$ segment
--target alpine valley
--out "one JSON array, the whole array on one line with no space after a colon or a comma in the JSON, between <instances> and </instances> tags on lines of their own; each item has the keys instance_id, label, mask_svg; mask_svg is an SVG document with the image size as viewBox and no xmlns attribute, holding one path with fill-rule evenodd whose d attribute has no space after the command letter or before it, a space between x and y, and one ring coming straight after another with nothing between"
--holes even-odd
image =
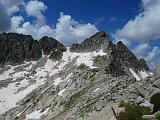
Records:
<instances>
[{"instance_id":1,"label":"alpine valley","mask_svg":"<svg viewBox=\"0 0 160 120\"><path fill-rule=\"evenodd\" d=\"M135 103L139 105L149 107L156 111L160 110L160 102L156 102L160 100L160 64L155 71L150 71L144 59L138 60L136 57L121 41L116 44L113 44L108 35L104 32L99 32L80 43L74 44L70 47L66 47L62 44L53 38L45 36L39 40L35 40L29 35L24 35L16 33L4 33L0 34L0 110L0 120L117 120L116 115L122 109L118 107L121 101L127 101ZM156 99L151 100L152 96Z\"/></svg>"}]
</instances>

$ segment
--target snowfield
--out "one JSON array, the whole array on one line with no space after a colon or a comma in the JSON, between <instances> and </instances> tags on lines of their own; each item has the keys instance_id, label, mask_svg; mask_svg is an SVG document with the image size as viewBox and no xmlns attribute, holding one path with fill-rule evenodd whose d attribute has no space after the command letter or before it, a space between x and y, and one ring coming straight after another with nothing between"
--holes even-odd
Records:
<instances>
[{"instance_id":1,"label":"snowfield","mask_svg":"<svg viewBox=\"0 0 160 120\"><path fill-rule=\"evenodd\" d=\"M2 114L7 111L13 107L15 107L17 102L25 97L25 96L38 87L44 84L48 78L60 72L64 69L65 69L65 66L71 62L71 61L76 60L75 64L73 65L78 66L82 63L91 68L95 68L97 67L93 66L93 61L94 57L101 55L99 56L107 55L101 50L92 52L80 53L73 53L69 51L69 48L67 48L67 51L63 53L62 59L59 61L53 61L49 59L47 59L47 61L44 65L43 67L38 67L35 71L35 73L31 73L32 70L35 65L39 63L37 61L25 62L26 63L21 65L15 66L10 66L11 68L3 73L4 74L0 74L0 81L10 79L10 80L7 86L0 88L0 114ZM69 82L70 79L69 79L72 74L71 72L67 77L63 80L59 77L53 80L54 81L53 85L58 86L61 82L65 81ZM41 111L35 111L35 112L31 114L26 116L28 120L29 119L33 118L37 119L45 112L41 113L39 112ZM32 65L28 66L30 67L24 68L24 71L20 71L16 72L14 69L19 66L25 65L30 63ZM67 88L59 91L58 95L61 96L63 96L63 94L66 90ZM23 79L19 81L18 82L18 78ZM47 56L43 56L43 58ZM97 88L96 92L98 90ZM32 84L31 82L32 80Z\"/></svg>"},{"instance_id":2,"label":"snowfield","mask_svg":"<svg viewBox=\"0 0 160 120\"><path fill-rule=\"evenodd\" d=\"M148 73L144 70L138 71L138 75L133 69L130 68L129 70L134 77L134 79L135 77L137 81L140 81L146 78L147 77L148 77L153 74L149 73Z\"/></svg>"}]
</instances>

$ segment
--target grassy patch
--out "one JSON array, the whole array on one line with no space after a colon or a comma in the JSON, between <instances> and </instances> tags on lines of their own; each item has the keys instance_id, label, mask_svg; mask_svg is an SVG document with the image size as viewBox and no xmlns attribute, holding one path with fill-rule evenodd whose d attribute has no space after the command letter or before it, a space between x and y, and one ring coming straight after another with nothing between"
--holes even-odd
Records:
<instances>
[{"instance_id":1,"label":"grassy patch","mask_svg":"<svg viewBox=\"0 0 160 120\"><path fill-rule=\"evenodd\" d=\"M121 105L120 106L125 108L125 111L121 111L118 115L118 120L146 120L148 119L143 119L142 117L143 115L147 115L151 114L151 110L147 107L144 107L136 105L131 103L127 103L121 102Z\"/></svg>"},{"instance_id":2,"label":"grassy patch","mask_svg":"<svg viewBox=\"0 0 160 120\"><path fill-rule=\"evenodd\" d=\"M60 105L64 105L66 111L67 110L68 110L73 107L77 104L78 98L79 100L81 96L85 94L88 90L88 88L85 88L80 91L76 93L70 97L69 101L65 101L60 104Z\"/></svg>"},{"instance_id":3,"label":"grassy patch","mask_svg":"<svg viewBox=\"0 0 160 120\"><path fill-rule=\"evenodd\" d=\"M156 119L159 120L160 120L160 113L156 114Z\"/></svg>"}]
</instances>

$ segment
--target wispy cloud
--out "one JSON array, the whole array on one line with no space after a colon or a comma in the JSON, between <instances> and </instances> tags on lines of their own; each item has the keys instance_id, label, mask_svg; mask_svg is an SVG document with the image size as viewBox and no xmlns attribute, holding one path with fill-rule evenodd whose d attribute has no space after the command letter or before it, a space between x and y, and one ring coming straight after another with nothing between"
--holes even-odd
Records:
<instances>
[{"instance_id":1,"label":"wispy cloud","mask_svg":"<svg viewBox=\"0 0 160 120\"><path fill-rule=\"evenodd\" d=\"M97 25L101 23L105 20L105 17L100 17L96 19L95 20L94 24Z\"/></svg>"},{"instance_id":2,"label":"wispy cloud","mask_svg":"<svg viewBox=\"0 0 160 120\"><path fill-rule=\"evenodd\" d=\"M117 19L115 17L111 17L109 20L109 22L117 22Z\"/></svg>"}]
</instances>

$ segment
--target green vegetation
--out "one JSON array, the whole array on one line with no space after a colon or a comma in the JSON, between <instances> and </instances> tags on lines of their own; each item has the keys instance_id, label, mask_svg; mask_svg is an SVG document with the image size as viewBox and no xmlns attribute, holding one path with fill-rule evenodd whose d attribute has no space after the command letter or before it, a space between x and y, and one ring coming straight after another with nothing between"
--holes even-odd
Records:
<instances>
[{"instance_id":1,"label":"green vegetation","mask_svg":"<svg viewBox=\"0 0 160 120\"><path fill-rule=\"evenodd\" d=\"M160 120L160 113L158 114L156 114L156 119L159 120Z\"/></svg>"},{"instance_id":2,"label":"green vegetation","mask_svg":"<svg viewBox=\"0 0 160 120\"><path fill-rule=\"evenodd\" d=\"M61 105L59 106L64 105L65 109L65 110L69 110L71 108L75 106L79 98L87 92L88 88L85 88L80 91L76 93L70 97L69 101L65 101L60 104Z\"/></svg>"},{"instance_id":3,"label":"green vegetation","mask_svg":"<svg viewBox=\"0 0 160 120\"><path fill-rule=\"evenodd\" d=\"M127 103L121 102L120 105L122 108L123 106L125 110L120 112L118 115L118 120L146 120L148 119L143 119L142 117L143 115L147 115L151 114L151 112L150 108L136 105L137 104Z\"/></svg>"}]
</instances>

